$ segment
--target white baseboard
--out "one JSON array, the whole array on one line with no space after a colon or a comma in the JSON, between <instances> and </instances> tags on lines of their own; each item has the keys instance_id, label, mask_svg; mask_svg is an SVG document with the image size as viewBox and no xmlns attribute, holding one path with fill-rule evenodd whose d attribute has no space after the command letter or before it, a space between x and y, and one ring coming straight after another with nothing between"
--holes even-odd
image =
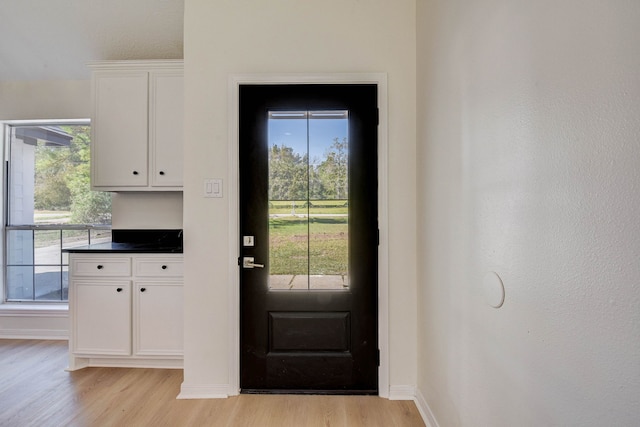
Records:
<instances>
[{"instance_id":1,"label":"white baseboard","mask_svg":"<svg viewBox=\"0 0 640 427\"><path fill-rule=\"evenodd\" d=\"M30 339L53 340L68 340L68 330L38 329L21 329L0 329L0 339Z\"/></svg>"},{"instance_id":2,"label":"white baseboard","mask_svg":"<svg viewBox=\"0 0 640 427\"><path fill-rule=\"evenodd\" d=\"M416 388L415 402L418 409L427 427L439 427L439 425L424 396L420 390Z\"/></svg>"},{"instance_id":3,"label":"white baseboard","mask_svg":"<svg viewBox=\"0 0 640 427\"><path fill-rule=\"evenodd\" d=\"M394 386L390 386L389 393L389 400L410 400L414 402L422 418L425 423L426 427L440 427L436 420L421 391L414 386L408 385L396 385Z\"/></svg>"},{"instance_id":4,"label":"white baseboard","mask_svg":"<svg viewBox=\"0 0 640 427\"><path fill-rule=\"evenodd\" d=\"M184 364L181 358L168 359L154 358L126 357L98 357L91 355L78 355L74 354L70 356L68 371L71 371L88 367L103 367L126 368L139 368L162 369L183 369Z\"/></svg>"},{"instance_id":5,"label":"white baseboard","mask_svg":"<svg viewBox=\"0 0 640 427\"><path fill-rule=\"evenodd\" d=\"M393 385L389 387L389 400L415 400L416 394L416 387L408 385Z\"/></svg>"},{"instance_id":6,"label":"white baseboard","mask_svg":"<svg viewBox=\"0 0 640 427\"><path fill-rule=\"evenodd\" d=\"M182 383L180 393L177 397L177 399L213 399L228 398L229 384L194 385Z\"/></svg>"}]
</instances>

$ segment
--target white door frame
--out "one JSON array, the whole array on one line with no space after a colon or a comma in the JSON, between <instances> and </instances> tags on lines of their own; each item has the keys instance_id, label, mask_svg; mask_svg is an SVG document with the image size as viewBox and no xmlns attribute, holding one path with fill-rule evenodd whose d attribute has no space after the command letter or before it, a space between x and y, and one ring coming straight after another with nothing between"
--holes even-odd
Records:
<instances>
[{"instance_id":1,"label":"white door frame","mask_svg":"<svg viewBox=\"0 0 640 427\"><path fill-rule=\"evenodd\" d=\"M229 76L228 95L229 141L228 145L229 167L226 187L229 200L229 332L229 386L228 395L238 395L240 386L240 303L238 259L240 255L239 238L239 161L238 157L239 143L239 86L245 84L376 84L378 89L379 127L378 125L378 216L380 235L380 242L378 251L378 338L380 351L379 384L379 396L389 398L389 313L388 236L388 132L387 77L386 73L344 73L342 74L236 74Z\"/></svg>"}]
</instances>

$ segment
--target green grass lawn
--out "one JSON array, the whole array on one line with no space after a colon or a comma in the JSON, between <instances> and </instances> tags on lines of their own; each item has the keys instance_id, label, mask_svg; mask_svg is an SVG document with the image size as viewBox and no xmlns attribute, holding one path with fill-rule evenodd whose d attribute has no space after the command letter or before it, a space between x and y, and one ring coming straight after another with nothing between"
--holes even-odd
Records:
<instances>
[{"instance_id":1,"label":"green grass lawn","mask_svg":"<svg viewBox=\"0 0 640 427\"><path fill-rule=\"evenodd\" d=\"M284 217L270 218L269 227L270 251L270 274L346 275L348 262L348 225L346 216L324 217L317 218Z\"/></svg>"},{"instance_id":2,"label":"green grass lawn","mask_svg":"<svg viewBox=\"0 0 640 427\"><path fill-rule=\"evenodd\" d=\"M39 224L53 224L66 223L70 221L71 215L71 211L50 211L38 210L34 212L34 223Z\"/></svg>"}]
</instances>

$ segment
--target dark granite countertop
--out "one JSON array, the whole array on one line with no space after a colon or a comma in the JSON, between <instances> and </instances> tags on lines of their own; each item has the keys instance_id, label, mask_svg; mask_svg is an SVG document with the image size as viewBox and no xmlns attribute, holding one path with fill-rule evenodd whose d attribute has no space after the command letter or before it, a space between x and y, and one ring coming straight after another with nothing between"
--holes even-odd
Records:
<instances>
[{"instance_id":1,"label":"dark granite countertop","mask_svg":"<svg viewBox=\"0 0 640 427\"><path fill-rule=\"evenodd\" d=\"M127 243L107 242L75 247L64 248L62 252L73 253L78 253L82 252L87 253L183 253L182 246L169 246L146 244Z\"/></svg>"},{"instance_id":2,"label":"dark granite countertop","mask_svg":"<svg viewBox=\"0 0 640 427\"><path fill-rule=\"evenodd\" d=\"M112 230L112 242L99 243L74 247L63 248L62 251L68 253L183 253L182 236L182 230L171 230Z\"/></svg>"}]
</instances>

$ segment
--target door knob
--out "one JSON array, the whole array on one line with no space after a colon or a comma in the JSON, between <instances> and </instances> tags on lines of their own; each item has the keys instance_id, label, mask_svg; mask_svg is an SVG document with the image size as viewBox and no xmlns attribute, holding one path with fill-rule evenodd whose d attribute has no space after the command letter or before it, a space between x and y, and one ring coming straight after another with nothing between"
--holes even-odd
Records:
<instances>
[{"instance_id":1,"label":"door knob","mask_svg":"<svg viewBox=\"0 0 640 427\"><path fill-rule=\"evenodd\" d=\"M243 257L243 262L242 264L243 268L264 268L264 264L258 264L254 263L254 257Z\"/></svg>"}]
</instances>

